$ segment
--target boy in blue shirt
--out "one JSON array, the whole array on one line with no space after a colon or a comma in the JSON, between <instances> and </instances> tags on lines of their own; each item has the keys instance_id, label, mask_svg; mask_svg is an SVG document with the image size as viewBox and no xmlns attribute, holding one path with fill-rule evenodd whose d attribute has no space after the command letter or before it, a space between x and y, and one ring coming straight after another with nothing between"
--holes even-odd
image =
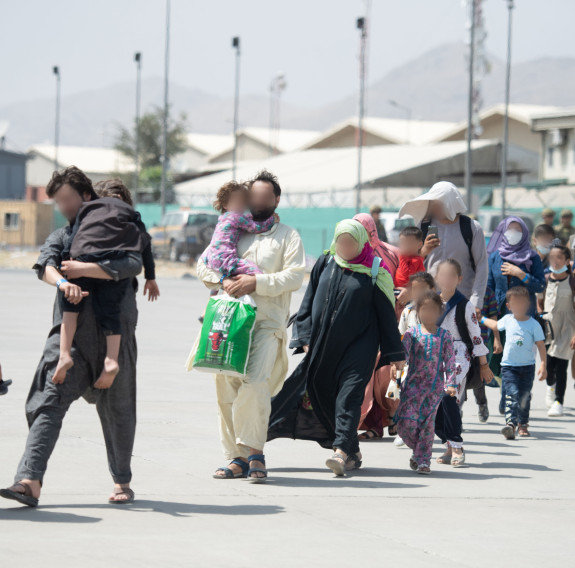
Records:
<instances>
[{"instance_id":1,"label":"boy in blue shirt","mask_svg":"<svg viewBox=\"0 0 575 568\"><path fill-rule=\"evenodd\" d=\"M531 392L535 376L535 350L538 350L541 360L538 376L539 380L545 380L547 374L546 367L546 354L544 342L545 337L542 326L532 317L528 315L530 308L530 297L528 289L519 285L508 290L506 296L507 309L510 312L498 321L482 318L481 323L490 329L498 336L499 331L505 331L506 337L501 367L501 372L505 397L505 416L506 424L501 431L506 439L514 439L516 428L520 437L526 437L530 435L528 429Z\"/></svg>"}]
</instances>

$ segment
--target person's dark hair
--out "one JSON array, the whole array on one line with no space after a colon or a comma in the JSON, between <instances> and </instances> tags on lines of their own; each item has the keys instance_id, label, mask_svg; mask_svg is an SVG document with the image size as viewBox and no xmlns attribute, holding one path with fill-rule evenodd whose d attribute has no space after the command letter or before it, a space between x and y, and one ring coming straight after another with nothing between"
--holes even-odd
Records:
<instances>
[{"instance_id":1,"label":"person's dark hair","mask_svg":"<svg viewBox=\"0 0 575 568\"><path fill-rule=\"evenodd\" d=\"M281 197L281 188L278 181L277 177L270 172L264 169L257 173L255 177L249 181L248 186L250 190L254 183L258 181L268 183L272 185L274 193L276 197Z\"/></svg>"},{"instance_id":2,"label":"person's dark hair","mask_svg":"<svg viewBox=\"0 0 575 568\"><path fill-rule=\"evenodd\" d=\"M530 299L529 291L526 287L522 286L514 286L507 291L506 296L506 302L509 302L511 297L522 297L528 299Z\"/></svg>"},{"instance_id":3,"label":"person's dark hair","mask_svg":"<svg viewBox=\"0 0 575 568\"><path fill-rule=\"evenodd\" d=\"M216 200L212 203L215 210L221 213L226 212L229 199L232 193L238 191L242 191L247 193L248 189L246 184L234 181L229 181L222 186L218 191L216 196Z\"/></svg>"},{"instance_id":4,"label":"person's dark hair","mask_svg":"<svg viewBox=\"0 0 575 568\"><path fill-rule=\"evenodd\" d=\"M415 237L418 241L423 241L423 232L418 227L414 226L410 226L403 228L400 233L400 236L409 237Z\"/></svg>"},{"instance_id":5,"label":"person's dark hair","mask_svg":"<svg viewBox=\"0 0 575 568\"><path fill-rule=\"evenodd\" d=\"M460 277L461 278L463 274L461 264L456 260L452 258L450 258L440 262L438 266L437 271L444 265L447 264L452 266L455 270L459 278Z\"/></svg>"},{"instance_id":6,"label":"person's dark hair","mask_svg":"<svg viewBox=\"0 0 575 568\"><path fill-rule=\"evenodd\" d=\"M123 181L117 178L106 180L97 182L94 186L95 191L99 197L115 197L120 199L132 207L134 205L131 193Z\"/></svg>"},{"instance_id":7,"label":"person's dark hair","mask_svg":"<svg viewBox=\"0 0 575 568\"><path fill-rule=\"evenodd\" d=\"M416 302L416 312L419 312L421 306L427 302L431 302L435 303L442 313L444 308L443 303L440 296L434 290L430 290L425 292L420 296Z\"/></svg>"},{"instance_id":8,"label":"person's dark hair","mask_svg":"<svg viewBox=\"0 0 575 568\"><path fill-rule=\"evenodd\" d=\"M563 255L565 259L565 260L570 261L572 257L570 249L566 246L562 244L560 244L554 243L551 248L560 250Z\"/></svg>"},{"instance_id":9,"label":"person's dark hair","mask_svg":"<svg viewBox=\"0 0 575 568\"><path fill-rule=\"evenodd\" d=\"M75 189L82 198L87 194L93 199L97 199L98 197L93 188L92 181L88 178L84 172L75 166L70 166L62 170L54 171L51 178L46 187L46 193L49 198L53 198L60 188L64 185L69 185Z\"/></svg>"},{"instance_id":10,"label":"person's dark hair","mask_svg":"<svg viewBox=\"0 0 575 568\"><path fill-rule=\"evenodd\" d=\"M552 226L544 223L536 226L533 233L533 237L536 239L544 236L548 236L555 239L556 233Z\"/></svg>"},{"instance_id":11,"label":"person's dark hair","mask_svg":"<svg viewBox=\"0 0 575 568\"><path fill-rule=\"evenodd\" d=\"M426 272L421 271L410 275L409 280L410 284L416 281L423 282L432 290L436 289L436 284L434 279L432 275Z\"/></svg>"}]
</instances>

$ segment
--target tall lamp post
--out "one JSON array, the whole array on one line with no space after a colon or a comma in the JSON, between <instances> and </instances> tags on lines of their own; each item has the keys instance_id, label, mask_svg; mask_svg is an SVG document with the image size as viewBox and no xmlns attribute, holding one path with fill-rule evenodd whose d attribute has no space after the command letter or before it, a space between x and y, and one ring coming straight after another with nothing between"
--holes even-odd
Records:
<instances>
[{"instance_id":1,"label":"tall lamp post","mask_svg":"<svg viewBox=\"0 0 575 568\"><path fill-rule=\"evenodd\" d=\"M240 37L235 36L232 40L232 47L236 49L235 66L235 79L234 102L233 130L234 134L234 140L232 164L232 176L234 180L236 179L237 165L238 135L239 100L240 74L240 59L241 55L240 48Z\"/></svg>"},{"instance_id":2,"label":"tall lamp post","mask_svg":"<svg viewBox=\"0 0 575 568\"><path fill-rule=\"evenodd\" d=\"M60 127L60 94L61 78L60 71L58 66L53 66L53 73L56 79L56 97L55 120L54 145L55 146L54 155L54 170L58 170L58 157L59 149Z\"/></svg>"},{"instance_id":3,"label":"tall lamp post","mask_svg":"<svg viewBox=\"0 0 575 568\"><path fill-rule=\"evenodd\" d=\"M272 157L277 150L279 142L280 118L280 101L281 93L286 89L287 85L284 73L279 72L272 80L270 87L270 126L269 124L270 133L269 152Z\"/></svg>"},{"instance_id":4,"label":"tall lamp post","mask_svg":"<svg viewBox=\"0 0 575 568\"><path fill-rule=\"evenodd\" d=\"M166 208L167 175L168 165L168 151L167 147L168 129L169 107L169 56L170 34L170 0L166 0L166 12L165 51L164 74L164 101L162 147L162 167L160 193L161 214L164 216Z\"/></svg>"},{"instance_id":5,"label":"tall lamp post","mask_svg":"<svg viewBox=\"0 0 575 568\"><path fill-rule=\"evenodd\" d=\"M141 53L137 52L134 56L134 60L136 64L136 106L135 127L134 142L135 150L133 184L133 197L134 205L136 205L138 198L139 176L139 157L140 119L141 97L141 68L142 60Z\"/></svg>"},{"instance_id":6,"label":"tall lamp post","mask_svg":"<svg viewBox=\"0 0 575 568\"><path fill-rule=\"evenodd\" d=\"M470 0L471 7L470 14L470 40L469 63L468 86L468 109L467 132L467 147L465 159L465 184L467 204L470 211L472 207L472 140L474 127L473 126L473 108L474 86L475 43L476 4L476 0Z\"/></svg>"},{"instance_id":7,"label":"tall lamp post","mask_svg":"<svg viewBox=\"0 0 575 568\"><path fill-rule=\"evenodd\" d=\"M357 174L356 203L356 212L359 213L361 208L362 163L363 135L363 123L365 108L365 65L367 37L367 21L365 17L361 17L356 19L356 26L360 33L360 53L359 94L358 117L357 149L358 147Z\"/></svg>"},{"instance_id":8,"label":"tall lamp post","mask_svg":"<svg viewBox=\"0 0 575 568\"><path fill-rule=\"evenodd\" d=\"M410 126L412 118L412 110L411 108L401 104L394 100L389 99L388 102L390 105L396 108L405 112L406 114L407 127L407 131L406 142L409 143L410 141Z\"/></svg>"},{"instance_id":9,"label":"tall lamp post","mask_svg":"<svg viewBox=\"0 0 575 568\"><path fill-rule=\"evenodd\" d=\"M507 0L508 16L507 50L506 73L505 96L504 126L501 164L501 203L502 219L506 214L506 197L507 175L508 137L509 139L508 126L509 112L510 90L511 64L512 32L512 13L514 6L514 0Z\"/></svg>"}]
</instances>

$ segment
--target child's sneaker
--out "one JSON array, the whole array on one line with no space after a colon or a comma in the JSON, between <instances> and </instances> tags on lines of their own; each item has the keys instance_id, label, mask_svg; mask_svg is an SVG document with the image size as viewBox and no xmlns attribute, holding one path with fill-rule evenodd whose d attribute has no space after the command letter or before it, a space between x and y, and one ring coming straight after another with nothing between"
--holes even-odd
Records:
<instances>
[{"instance_id":1,"label":"child's sneaker","mask_svg":"<svg viewBox=\"0 0 575 568\"><path fill-rule=\"evenodd\" d=\"M403 440L399 435L397 435L394 440L394 446L398 448L403 447L405 446L405 442Z\"/></svg>"},{"instance_id":2,"label":"child's sneaker","mask_svg":"<svg viewBox=\"0 0 575 568\"><path fill-rule=\"evenodd\" d=\"M515 439L515 426L512 424L507 424L502 428L501 432L504 436L506 439L511 440Z\"/></svg>"},{"instance_id":3,"label":"child's sneaker","mask_svg":"<svg viewBox=\"0 0 575 568\"><path fill-rule=\"evenodd\" d=\"M489 412L488 405L486 404L482 404L478 406L478 414L479 422L482 423L486 423L488 420L489 416Z\"/></svg>"},{"instance_id":4,"label":"child's sneaker","mask_svg":"<svg viewBox=\"0 0 575 568\"><path fill-rule=\"evenodd\" d=\"M12 380L0 380L0 395L6 395L8 391L8 387L12 384Z\"/></svg>"},{"instance_id":5,"label":"child's sneaker","mask_svg":"<svg viewBox=\"0 0 575 568\"><path fill-rule=\"evenodd\" d=\"M546 399L546 404L547 408L551 408L553 405L555 401L555 386L547 386Z\"/></svg>"},{"instance_id":6,"label":"child's sneaker","mask_svg":"<svg viewBox=\"0 0 575 568\"><path fill-rule=\"evenodd\" d=\"M548 416L551 417L559 417L563 416L563 405L557 401L555 401L551 407L548 412Z\"/></svg>"}]
</instances>

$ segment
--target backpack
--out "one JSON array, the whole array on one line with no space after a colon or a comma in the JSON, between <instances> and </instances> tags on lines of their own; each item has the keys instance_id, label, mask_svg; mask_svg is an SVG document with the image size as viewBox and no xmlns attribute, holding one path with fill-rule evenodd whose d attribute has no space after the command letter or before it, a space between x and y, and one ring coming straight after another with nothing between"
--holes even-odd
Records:
<instances>
[{"instance_id":1,"label":"backpack","mask_svg":"<svg viewBox=\"0 0 575 568\"><path fill-rule=\"evenodd\" d=\"M472 219L465 215L460 215L459 220L460 230L463 238L468 248L471 267L475 273L476 271L476 265L472 250L473 242ZM425 241L431 221L424 221L421 225L421 230L423 234L423 240Z\"/></svg>"},{"instance_id":2,"label":"backpack","mask_svg":"<svg viewBox=\"0 0 575 568\"><path fill-rule=\"evenodd\" d=\"M467 299L460 301L455 308L455 321L458 332L470 355L470 368L467 375L466 386L466 390L470 390L481 387L483 384L480 373L480 367L479 360L473 356L473 342L468 329L465 314L468 301Z\"/></svg>"}]
</instances>

